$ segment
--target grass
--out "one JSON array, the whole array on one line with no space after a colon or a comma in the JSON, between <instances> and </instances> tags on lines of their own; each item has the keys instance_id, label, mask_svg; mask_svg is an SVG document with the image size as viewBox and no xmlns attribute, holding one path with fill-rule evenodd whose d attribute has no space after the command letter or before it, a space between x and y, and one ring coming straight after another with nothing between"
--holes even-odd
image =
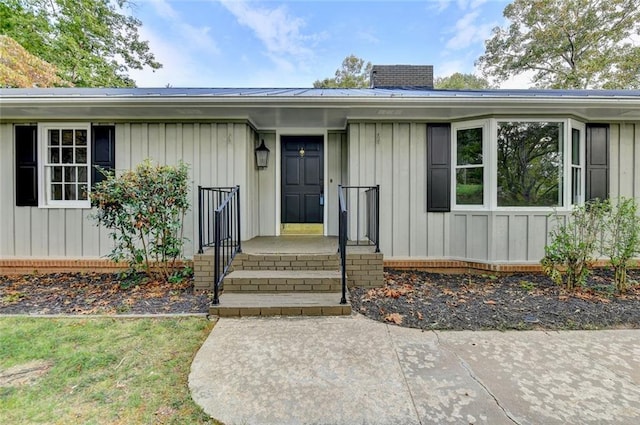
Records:
<instances>
[{"instance_id":1,"label":"grass","mask_svg":"<svg viewBox=\"0 0 640 425\"><path fill-rule=\"evenodd\" d=\"M211 330L212 323L203 318L120 319L114 318L53 319L34 318L0 318L0 371L35 360L49 361L53 367L33 384L19 387L0 387L0 423L7 424L80 424L215 424L191 399L187 383L192 358Z\"/></svg>"}]
</instances>

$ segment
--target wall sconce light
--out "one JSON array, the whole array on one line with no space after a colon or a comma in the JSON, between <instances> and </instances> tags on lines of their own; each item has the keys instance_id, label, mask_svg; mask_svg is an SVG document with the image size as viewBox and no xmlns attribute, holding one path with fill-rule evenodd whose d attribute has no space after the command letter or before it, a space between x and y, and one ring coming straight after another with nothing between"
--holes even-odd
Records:
<instances>
[{"instance_id":1,"label":"wall sconce light","mask_svg":"<svg viewBox=\"0 0 640 425\"><path fill-rule=\"evenodd\" d=\"M259 169L263 169L268 167L268 161L270 150L265 146L263 138L260 145L255 150L256 164Z\"/></svg>"}]
</instances>

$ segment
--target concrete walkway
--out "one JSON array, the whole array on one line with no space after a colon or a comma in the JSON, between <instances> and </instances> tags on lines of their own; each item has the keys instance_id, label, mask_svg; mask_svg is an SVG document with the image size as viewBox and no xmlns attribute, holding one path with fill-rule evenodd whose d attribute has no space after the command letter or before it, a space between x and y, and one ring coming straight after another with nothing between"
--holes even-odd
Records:
<instances>
[{"instance_id":1,"label":"concrete walkway","mask_svg":"<svg viewBox=\"0 0 640 425\"><path fill-rule=\"evenodd\" d=\"M400 424L640 424L640 330L542 332L538 331L508 332L425 332L375 322L358 315L348 317L310 318L258 318L220 319L193 361L189 382L193 398L208 414L228 425L279 424L351 425Z\"/></svg>"}]
</instances>

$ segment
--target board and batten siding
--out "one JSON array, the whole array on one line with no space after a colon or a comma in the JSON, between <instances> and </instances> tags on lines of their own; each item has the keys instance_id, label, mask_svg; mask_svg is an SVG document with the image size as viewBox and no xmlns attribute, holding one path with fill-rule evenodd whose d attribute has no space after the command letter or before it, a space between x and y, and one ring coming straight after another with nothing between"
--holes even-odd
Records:
<instances>
[{"instance_id":1,"label":"board and batten siding","mask_svg":"<svg viewBox=\"0 0 640 425\"><path fill-rule=\"evenodd\" d=\"M350 124L348 128L348 185L380 185L380 245L385 257L446 258L473 261L504 263L538 262L544 254L544 245L549 242L549 233L558 223L548 212L522 209L517 211L473 211L427 212L426 134L428 123L380 123L364 122ZM610 197L621 196L640 198L640 123L623 123L610 125Z\"/></svg>"},{"instance_id":2,"label":"board and batten siding","mask_svg":"<svg viewBox=\"0 0 640 425\"><path fill-rule=\"evenodd\" d=\"M228 186L241 185L241 201L244 208L256 208L257 192L261 189L253 155L255 137L253 129L245 123L116 123L116 170L131 169L148 157L159 164L175 165L181 160L187 164L192 185L190 192L191 210L185 218L184 233L188 240L185 245L185 257L190 258L197 250L198 238L197 219L197 186ZM91 217L92 209L68 209L25 207L15 207L15 161L13 123L2 123L0 127L0 243L0 257L46 257L89 258L104 257L111 251L112 243L107 231L99 228ZM243 214L242 227L243 239L249 239L259 233L259 219L254 214Z\"/></svg>"}]
</instances>

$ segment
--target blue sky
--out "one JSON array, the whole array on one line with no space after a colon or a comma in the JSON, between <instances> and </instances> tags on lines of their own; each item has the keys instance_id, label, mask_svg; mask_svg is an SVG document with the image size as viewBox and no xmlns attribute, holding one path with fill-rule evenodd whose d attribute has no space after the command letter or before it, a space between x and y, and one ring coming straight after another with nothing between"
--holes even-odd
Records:
<instances>
[{"instance_id":1,"label":"blue sky","mask_svg":"<svg viewBox=\"0 0 640 425\"><path fill-rule=\"evenodd\" d=\"M455 72L476 73L474 62L484 51L484 40L490 35L492 27L506 23L501 13L509 1L502 0L324 1L292 0L137 0L131 12L144 23L140 33L164 67L156 72L148 70L130 72L139 87L163 87L169 84L175 87L311 87L315 80L331 77L346 56L353 54L375 64L433 64L435 76L446 76ZM527 78L517 78L502 85L509 88L527 87Z\"/></svg>"}]
</instances>

